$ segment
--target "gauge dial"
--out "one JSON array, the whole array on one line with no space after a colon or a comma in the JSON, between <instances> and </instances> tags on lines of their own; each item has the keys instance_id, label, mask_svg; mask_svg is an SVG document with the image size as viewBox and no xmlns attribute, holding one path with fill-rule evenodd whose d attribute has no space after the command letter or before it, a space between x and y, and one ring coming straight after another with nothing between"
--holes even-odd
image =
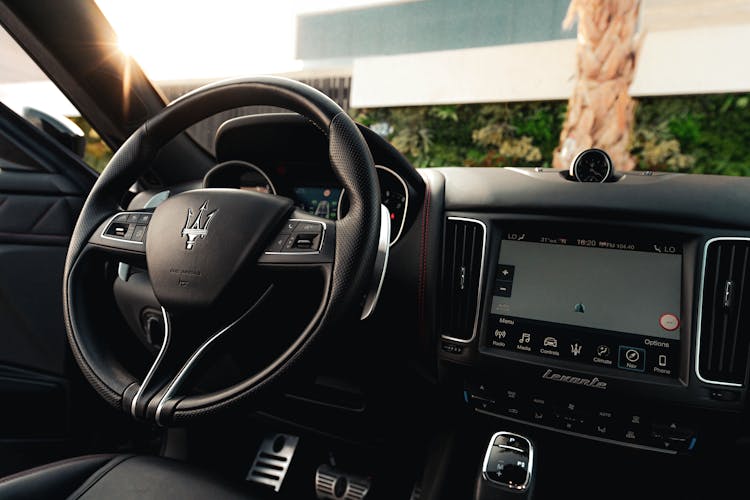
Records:
<instances>
[{"instance_id":1,"label":"gauge dial","mask_svg":"<svg viewBox=\"0 0 750 500\"><path fill-rule=\"evenodd\" d=\"M405 222L405 218L407 211L409 198L407 185L400 176L390 169L380 165L376 165L376 167L381 193L381 203L388 209L391 221L390 236L390 245L394 244L400 236ZM342 189L339 205L338 217L341 218L347 213L349 207L346 192Z\"/></svg>"},{"instance_id":2,"label":"gauge dial","mask_svg":"<svg viewBox=\"0 0 750 500\"><path fill-rule=\"evenodd\" d=\"M379 175L379 179L381 188L381 202L388 210L390 214L391 224L391 242L395 241L400 232L405 213L407 198L407 194L404 189L399 178L392 175Z\"/></svg>"},{"instance_id":3,"label":"gauge dial","mask_svg":"<svg viewBox=\"0 0 750 500\"><path fill-rule=\"evenodd\" d=\"M293 188L295 206L301 210L319 217L332 220L337 220L338 208L342 189L335 187L319 187L302 186Z\"/></svg>"},{"instance_id":4,"label":"gauge dial","mask_svg":"<svg viewBox=\"0 0 750 500\"><path fill-rule=\"evenodd\" d=\"M598 149L588 149L579 154L572 163L570 174L580 182L588 182L601 183L609 180L612 174L612 163L608 154L602 150Z\"/></svg>"},{"instance_id":5,"label":"gauge dial","mask_svg":"<svg viewBox=\"0 0 750 500\"><path fill-rule=\"evenodd\" d=\"M230 160L217 165L208 172L204 178L203 186L207 188L218 187L230 187L269 194L278 194L275 187L266 173L259 167L248 162L237 160Z\"/></svg>"},{"instance_id":6,"label":"gauge dial","mask_svg":"<svg viewBox=\"0 0 750 500\"><path fill-rule=\"evenodd\" d=\"M239 189L253 191L268 194L275 194L275 189L266 176L258 172L248 171L240 176L239 185Z\"/></svg>"}]
</instances>

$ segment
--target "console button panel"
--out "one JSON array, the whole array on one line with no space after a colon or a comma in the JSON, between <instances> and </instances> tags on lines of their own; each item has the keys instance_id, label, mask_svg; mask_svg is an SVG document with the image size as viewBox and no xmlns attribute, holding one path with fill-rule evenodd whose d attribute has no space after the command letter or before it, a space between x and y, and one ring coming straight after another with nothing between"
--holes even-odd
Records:
<instances>
[{"instance_id":1,"label":"console button panel","mask_svg":"<svg viewBox=\"0 0 750 500\"><path fill-rule=\"evenodd\" d=\"M485 383L466 382L463 399L475 411L485 414L527 423L531 425L574 434L624 445L631 445L668 453L687 453L694 450L698 440L696 429L678 415L652 415L635 408L618 405L614 402L600 402L593 404L570 397L557 395L553 396L523 392L511 387L490 387Z\"/></svg>"}]
</instances>

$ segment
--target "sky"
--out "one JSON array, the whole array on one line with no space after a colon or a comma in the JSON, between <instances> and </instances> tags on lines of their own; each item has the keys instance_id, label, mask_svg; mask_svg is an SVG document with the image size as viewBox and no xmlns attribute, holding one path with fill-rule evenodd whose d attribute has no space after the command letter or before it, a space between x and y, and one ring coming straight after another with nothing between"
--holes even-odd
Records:
<instances>
[{"instance_id":1,"label":"sky","mask_svg":"<svg viewBox=\"0 0 750 500\"><path fill-rule=\"evenodd\" d=\"M420 0L95 0L118 33L121 46L140 63L149 78L157 84L177 80L212 80L242 75L265 74L287 74L304 69L301 61L295 60L297 17L302 14L343 9L364 8L377 5ZM703 38L696 38L695 32L674 37L661 45L663 50L654 52L646 42L638 75L648 75L649 50L656 55L657 66L675 69L651 71L653 78L639 91L646 95L656 95L675 92L670 81L684 82L685 70L692 73L695 86L689 82L679 87L683 91L727 91L727 86L717 87L716 83L741 81L746 89L747 65L737 64L736 43L728 50L711 48L722 46L718 38L732 38L735 28L750 27L750 0L644 0L644 18L648 39L669 38L671 30L696 29ZM483 95L485 100L509 100L493 78L462 80L464 72L456 70L447 78L432 81L427 70L410 59L406 64L419 78L407 72L402 79L412 87L412 94L407 93L408 85L394 89L391 84L395 70L392 60L387 62L388 71L364 71L361 64L353 79L358 96L365 95L357 85L366 83L377 101L360 100L361 105L386 106L423 104L429 98L433 102L464 102L465 96ZM0 26L0 101L18 111L28 105L65 115L77 114L72 106ZM686 42L697 46L696 50L709 53L704 64L712 63L719 71L697 71L693 52L683 50L685 57L679 59L672 48L684 47ZM516 80L503 78L528 99L528 70L523 70ZM567 82L569 68L555 64L552 72L565 73L559 81ZM537 64L536 68L545 74L537 81L552 81L547 68ZM486 97L481 88L493 90ZM444 72L442 62L435 71ZM701 29L712 27L721 28L713 31ZM457 59L467 64L463 54ZM444 89L449 95L440 97Z\"/></svg>"},{"instance_id":2,"label":"sky","mask_svg":"<svg viewBox=\"0 0 750 500\"><path fill-rule=\"evenodd\" d=\"M297 16L303 14L416 0L234 0L95 0L118 34L120 48L136 59L149 77L155 82L185 79L217 79L241 75L289 73L302 69L302 63L295 58ZM8 34L0 26L0 101L21 115L26 105L62 115L78 115L77 110L46 77Z\"/></svg>"},{"instance_id":3,"label":"sky","mask_svg":"<svg viewBox=\"0 0 750 500\"><path fill-rule=\"evenodd\" d=\"M397 2L401 0L274 0L270 1L246 0L183 0L179 1L157 0L95 0L118 34L120 48L136 59L145 72L152 80L163 81L187 79L219 78L250 74L284 73L302 70L302 62L295 60L296 22L298 14L362 7Z\"/></svg>"}]
</instances>

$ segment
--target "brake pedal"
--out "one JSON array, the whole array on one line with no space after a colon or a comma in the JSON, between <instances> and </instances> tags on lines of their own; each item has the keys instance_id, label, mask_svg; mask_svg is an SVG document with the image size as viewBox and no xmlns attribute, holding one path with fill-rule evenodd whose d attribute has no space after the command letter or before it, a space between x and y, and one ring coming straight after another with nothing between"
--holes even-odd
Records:
<instances>
[{"instance_id":1,"label":"brake pedal","mask_svg":"<svg viewBox=\"0 0 750 500\"><path fill-rule=\"evenodd\" d=\"M318 467L316 472L315 485L317 498L321 500L364 500L371 488L371 481L367 478L344 473L324 464Z\"/></svg>"},{"instance_id":2,"label":"brake pedal","mask_svg":"<svg viewBox=\"0 0 750 500\"><path fill-rule=\"evenodd\" d=\"M282 434L276 434L266 437L260 447L253 463L246 477L246 480L270 486L277 492L280 490L299 441L297 436Z\"/></svg>"}]
</instances>

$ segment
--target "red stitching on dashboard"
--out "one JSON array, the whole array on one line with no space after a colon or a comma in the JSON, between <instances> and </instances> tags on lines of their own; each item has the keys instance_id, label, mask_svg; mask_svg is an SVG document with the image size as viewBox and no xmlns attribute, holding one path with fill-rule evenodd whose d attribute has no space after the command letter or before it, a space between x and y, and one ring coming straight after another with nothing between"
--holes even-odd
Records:
<instances>
[{"instance_id":1,"label":"red stitching on dashboard","mask_svg":"<svg viewBox=\"0 0 750 500\"><path fill-rule=\"evenodd\" d=\"M427 345L427 336L425 320L426 316L424 294L425 296L426 284L427 262L427 239L429 220L431 196L431 190L429 178L425 176L425 182L426 186L425 193L424 210L422 226L421 251L422 262L420 276L420 280L418 292L418 305L419 309L418 313L419 329L422 338Z\"/></svg>"}]
</instances>

